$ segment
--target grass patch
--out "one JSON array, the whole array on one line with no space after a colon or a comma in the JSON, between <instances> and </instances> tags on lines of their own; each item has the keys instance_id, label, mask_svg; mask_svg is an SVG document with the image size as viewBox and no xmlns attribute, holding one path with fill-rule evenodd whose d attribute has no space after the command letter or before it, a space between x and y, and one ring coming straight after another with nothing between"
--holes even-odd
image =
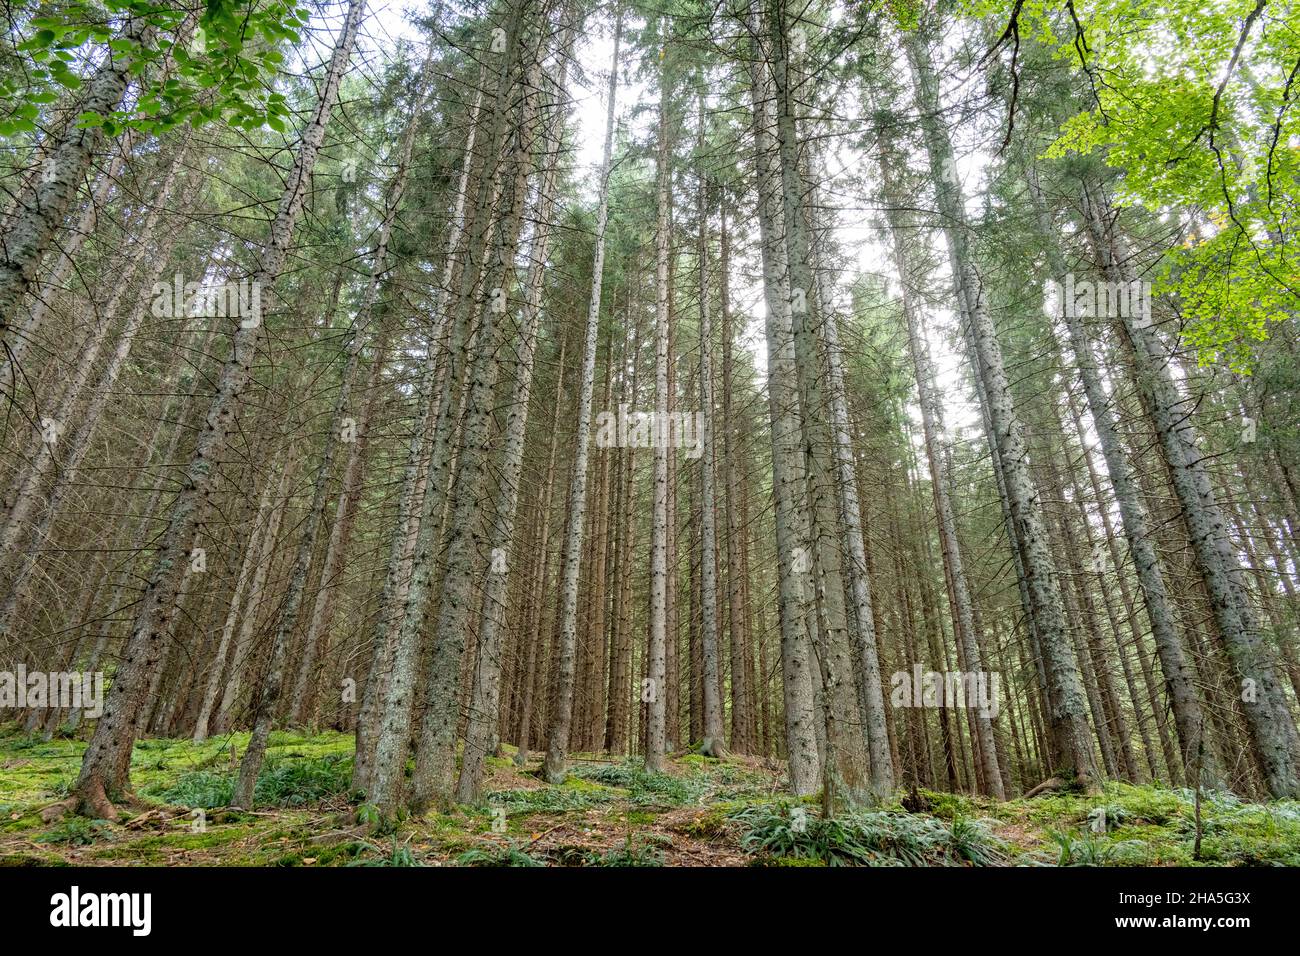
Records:
<instances>
[{"instance_id":1,"label":"grass patch","mask_svg":"<svg viewBox=\"0 0 1300 956\"><path fill-rule=\"evenodd\" d=\"M538 867L546 865L544 860L540 860L531 855L515 843L497 847L476 847L461 853L455 858L458 864L464 866L489 867Z\"/></svg>"},{"instance_id":2,"label":"grass patch","mask_svg":"<svg viewBox=\"0 0 1300 956\"><path fill-rule=\"evenodd\" d=\"M553 813L565 813L585 810L611 802L621 796L618 792L605 787L573 788L565 786L501 791L489 794L489 804L504 806L509 814Z\"/></svg>"},{"instance_id":3,"label":"grass patch","mask_svg":"<svg viewBox=\"0 0 1300 956\"><path fill-rule=\"evenodd\" d=\"M747 808L731 816L746 829L740 846L762 860L794 858L815 860L828 865L899 866L991 866L1007 862L1006 850L983 823L959 817L948 826L936 818L893 811L861 811L826 819L801 806L773 805Z\"/></svg>"},{"instance_id":4,"label":"grass patch","mask_svg":"<svg viewBox=\"0 0 1300 956\"><path fill-rule=\"evenodd\" d=\"M593 764L576 767L572 773L580 779L626 790L630 801L637 805L680 806L699 802L707 787L698 777L684 778L665 773L648 772L640 762L628 761L620 764Z\"/></svg>"},{"instance_id":5,"label":"grass patch","mask_svg":"<svg viewBox=\"0 0 1300 956\"><path fill-rule=\"evenodd\" d=\"M671 843L670 839L661 834L645 834L637 837L629 833L623 845L603 851L590 851L585 856L584 865L598 867L656 867L664 865L664 855L660 848L665 842Z\"/></svg>"},{"instance_id":6,"label":"grass patch","mask_svg":"<svg viewBox=\"0 0 1300 956\"><path fill-rule=\"evenodd\" d=\"M259 776L254 791L254 804L287 808L308 806L326 799L348 795L353 761L336 753L319 757L292 758L278 757L268 761ZM232 798L236 775L202 770L183 774L173 785L163 789L154 789L152 794L173 805L209 809L227 806Z\"/></svg>"},{"instance_id":7,"label":"grass patch","mask_svg":"<svg viewBox=\"0 0 1300 956\"><path fill-rule=\"evenodd\" d=\"M70 846L88 846L104 839L112 839L111 829L105 822L80 817L68 817L44 833L36 837L37 842Z\"/></svg>"},{"instance_id":8,"label":"grass patch","mask_svg":"<svg viewBox=\"0 0 1300 956\"><path fill-rule=\"evenodd\" d=\"M668 760L668 773L647 773L640 759L576 761L563 785L487 791L480 805L405 820L383 835L366 831L377 812L350 793L352 737L332 731L310 736L294 729L274 732L256 791L257 813L227 810L247 732L223 735L196 745L188 739L147 739L136 743L131 777L139 795L208 812L206 832L194 832L181 816L114 825L72 817L48 824L38 815L45 806L68 795L86 746L83 740L30 736L11 723L0 728L0 865L100 864L342 866L411 866L435 858L468 866L652 866L716 858L732 864L745 857L767 866L887 865L1300 866L1300 801L1246 802L1227 792L1203 794L1201 859L1194 859L1194 792L1110 782L1096 795L1068 791L998 804L982 797L925 790L895 803L822 821L815 796L799 801L785 792L781 773L742 756L716 759L690 754ZM488 762L499 771L488 787L513 787L509 747ZM474 834L492 831L502 808L507 812L506 832L488 840Z\"/></svg>"}]
</instances>

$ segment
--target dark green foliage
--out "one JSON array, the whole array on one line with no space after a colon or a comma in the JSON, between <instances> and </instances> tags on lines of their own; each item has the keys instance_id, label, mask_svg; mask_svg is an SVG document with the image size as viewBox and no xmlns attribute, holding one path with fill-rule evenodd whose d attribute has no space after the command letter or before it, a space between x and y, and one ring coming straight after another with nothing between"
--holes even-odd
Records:
<instances>
[{"instance_id":1,"label":"dark green foliage","mask_svg":"<svg viewBox=\"0 0 1300 956\"><path fill-rule=\"evenodd\" d=\"M603 852L589 852L585 858L585 865L604 867L656 867L664 865L664 855L657 845L667 839L657 834L646 834L637 839L629 832L623 846L612 848Z\"/></svg>"},{"instance_id":2,"label":"dark green foliage","mask_svg":"<svg viewBox=\"0 0 1300 956\"><path fill-rule=\"evenodd\" d=\"M631 801L635 804L652 804L683 805L697 802L704 790L700 781L664 773L647 772L640 762L629 761L621 764L602 764L588 765L575 768L573 773L582 779L629 791Z\"/></svg>"},{"instance_id":3,"label":"dark green foliage","mask_svg":"<svg viewBox=\"0 0 1300 956\"><path fill-rule=\"evenodd\" d=\"M332 754L321 757L295 760L282 759L269 762L258 778L255 791L255 803L283 807L301 806L328 798L346 795L349 791L353 759Z\"/></svg>"},{"instance_id":4,"label":"dark green foliage","mask_svg":"<svg viewBox=\"0 0 1300 956\"><path fill-rule=\"evenodd\" d=\"M546 862L536 859L520 847L511 844L505 846L492 848L478 847L465 851L457 857L456 862L463 866L500 867L535 867L544 866Z\"/></svg>"},{"instance_id":5,"label":"dark green foliage","mask_svg":"<svg viewBox=\"0 0 1300 956\"><path fill-rule=\"evenodd\" d=\"M416 860L409 847L403 844L399 844L396 836L394 836L391 850L382 856L355 860L347 864L348 866L367 867L417 867L423 865ZM366 848L382 853L378 848L366 843Z\"/></svg>"},{"instance_id":6,"label":"dark green foliage","mask_svg":"<svg viewBox=\"0 0 1300 956\"><path fill-rule=\"evenodd\" d=\"M269 761L258 778L254 795L256 804L283 807L305 806L328 798L345 796L349 791L352 760L335 753L315 758L277 758ZM234 776L205 770L183 774L175 785L157 795L168 803L191 807L214 808L228 805L233 794Z\"/></svg>"},{"instance_id":7,"label":"dark green foliage","mask_svg":"<svg viewBox=\"0 0 1300 956\"><path fill-rule=\"evenodd\" d=\"M1056 862L1058 866L1104 866L1123 862L1123 853L1139 848L1141 844L1136 841L1125 841L1114 843L1101 840L1090 834L1086 837L1055 830L1048 830L1049 836L1056 845L1059 851Z\"/></svg>"},{"instance_id":8,"label":"dark green foliage","mask_svg":"<svg viewBox=\"0 0 1300 956\"><path fill-rule=\"evenodd\" d=\"M561 813L585 809L611 801L619 795L615 792L596 789L573 789L566 787L546 787L548 788L514 790L491 793L488 800L493 804L505 806L510 813Z\"/></svg>"},{"instance_id":9,"label":"dark green foliage","mask_svg":"<svg viewBox=\"0 0 1300 956\"><path fill-rule=\"evenodd\" d=\"M803 858L831 865L902 866L990 866L1008 862L1002 845L978 822L958 818L950 828L934 818L890 811L857 812L825 820L807 808L784 805L749 807L731 816L748 829L740 843L747 852L763 858Z\"/></svg>"},{"instance_id":10,"label":"dark green foliage","mask_svg":"<svg viewBox=\"0 0 1300 956\"><path fill-rule=\"evenodd\" d=\"M234 780L233 776L209 771L197 771L182 775L174 786L157 795L167 803L194 808L211 809L228 805L232 795Z\"/></svg>"},{"instance_id":11,"label":"dark green foliage","mask_svg":"<svg viewBox=\"0 0 1300 956\"><path fill-rule=\"evenodd\" d=\"M102 821L95 821L83 817L73 816L65 819L46 833L36 837L37 842L75 846L90 845L101 839L109 837L110 832L107 824Z\"/></svg>"}]
</instances>

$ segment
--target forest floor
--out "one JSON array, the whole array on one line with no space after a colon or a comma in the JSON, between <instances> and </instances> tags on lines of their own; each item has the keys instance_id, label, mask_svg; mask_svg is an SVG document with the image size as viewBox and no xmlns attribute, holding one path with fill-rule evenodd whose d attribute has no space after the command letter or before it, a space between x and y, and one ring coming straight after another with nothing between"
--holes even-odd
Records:
<instances>
[{"instance_id":1,"label":"forest floor","mask_svg":"<svg viewBox=\"0 0 1300 956\"><path fill-rule=\"evenodd\" d=\"M234 781L231 746L241 755L248 734L235 734L196 745L187 740L145 739L136 744L131 775L142 806L116 824L70 816L46 821L40 812L66 796L79 769L83 740L30 738L10 726L0 728L0 865L110 865L412 866L427 865L714 866L773 865L1300 865L1300 802L1246 803L1228 794L1208 794L1202 804L1202 859L1194 860L1194 795L1189 791L1110 783L1101 795L1057 794L1002 803L923 790L898 805L821 820L816 800L797 801L782 791L782 767L754 758L707 759L691 753L670 758L665 774L646 774L638 762L576 754L564 785L548 786L537 777L537 760L518 770L509 756L490 758L483 804L404 823L393 833L375 835L372 810L348 794L352 744L350 734L275 732L257 791L257 808L251 812L225 809Z\"/></svg>"}]
</instances>

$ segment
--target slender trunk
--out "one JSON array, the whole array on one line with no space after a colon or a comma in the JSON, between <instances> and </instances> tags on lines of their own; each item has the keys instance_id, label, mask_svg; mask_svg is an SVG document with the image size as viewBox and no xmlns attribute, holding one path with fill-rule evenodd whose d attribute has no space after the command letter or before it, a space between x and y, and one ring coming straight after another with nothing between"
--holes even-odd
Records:
<instances>
[{"instance_id":1,"label":"slender trunk","mask_svg":"<svg viewBox=\"0 0 1300 956\"><path fill-rule=\"evenodd\" d=\"M435 431L438 425L439 399L450 373L451 352L439 348L440 339L448 329L447 302L457 270L457 253L466 231L466 207L475 157L483 95L483 69L471 111L456 192L450 209L441 281L434 294L434 325L419 391L417 423L409 442L396 521L390 541L389 555L371 647L371 656L356 725L356 748L351 786L354 790L370 791L375 750L393 672L407 674L413 665L414 648L399 644L402 614L411 581L411 571L430 476Z\"/></svg>"},{"instance_id":2,"label":"slender trunk","mask_svg":"<svg viewBox=\"0 0 1300 956\"><path fill-rule=\"evenodd\" d=\"M584 335L584 348L579 383L576 444L570 481L559 593L560 611L555 708L551 715L543 774L547 781L556 785L564 781L573 714L577 642L577 609L579 576L586 511L586 498L597 336L600 316L605 252L605 237L609 214L609 181L611 168L622 23L621 13L616 16L613 53L607 96L606 129L600 179L591 286Z\"/></svg>"},{"instance_id":3,"label":"slender trunk","mask_svg":"<svg viewBox=\"0 0 1300 956\"><path fill-rule=\"evenodd\" d=\"M536 203L537 230L530 251L531 262L521 323L521 337L516 364L514 391L508 411L501 477L501 491L494 508L490 563L482 599L477 659L460 775L455 794L458 803L472 803L479 797L485 759L492 748L498 720L501 667L501 637L506 625L506 601L514 554L515 522L542 303L555 207L560 142L562 138L567 64L572 44L572 31L560 45L561 66L554 87L543 152L543 178Z\"/></svg>"},{"instance_id":4,"label":"slender trunk","mask_svg":"<svg viewBox=\"0 0 1300 956\"><path fill-rule=\"evenodd\" d=\"M769 406L778 562L778 579L787 752L791 791L799 796L815 792L834 753L821 754L821 736L828 721L818 721L818 680L808 654L819 654L814 645L816 623L810 619L811 591L809 549L811 545L800 429L799 396L794 384L794 349L790 326L790 299L779 205L779 173L774 169L770 87L758 56L753 56L750 70L755 158L758 171L757 212L760 228L767 322L766 331ZM758 38L756 9L750 8L751 33ZM822 797L830 799L829 787Z\"/></svg>"},{"instance_id":5,"label":"slender trunk","mask_svg":"<svg viewBox=\"0 0 1300 956\"><path fill-rule=\"evenodd\" d=\"M984 667L976 634L973 604L957 533L955 516L950 496L951 479L948 473L946 449L939 448L943 430L941 405L935 387L929 350L912 292L922 285L907 244L909 224L902 210L903 201L897 180L900 158L891 150L886 150L880 165L889 205L887 212L893 239L895 262L902 288L902 310L907 329L907 343L918 391L924 441L943 557L951 585L955 615L954 626L963 650L967 670L981 673ZM998 800L1006 799L994 743L993 722L988 713L973 714L986 793Z\"/></svg>"},{"instance_id":6,"label":"slender trunk","mask_svg":"<svg viewBox=\"0 0 1300 956\"><path fill-rule=\"evenodd\" d=\"M853 806L885 799L893 787L893 766L884 732L874 740L861 729L862 713L855 686L841 558L840 511L834 471L828 457L837 448L827 418L833 415L821 372L825 315L821 305L822 295L814 277L811 240L804 207L805 184L799 168L799 142L784 0L771 0L770 27L772 31L776 148L773 158L779 183L794 350L794 368L800 400L803 451L806 461L817 606L824 647L818 654L824 687L829 748L836 754L831 792L823 796L829 809L837 796ZM877 685L874 696L868 687L868 725L884 730L883 698ZM879 676L874 647L863 655L864 665ZM836 735L830 734L832 722L837 726Z\"/></svg>"},{"instance_id":7,"label":"slender trunk","mask_svg":"<svg viewBox=\"0 0 1300 956\"><path fill-rule=\"evenodd\" d=\"M85 756L75 789L79 810L91 815L117 818L110 800L129 791L129 760L148 679L171 642L193 542L203 534L211 507L211 492L217 478L216 469L236 428L239 406L250 379L262 329L261 315L244 316L233 340L231 354L222 371L204 429L185 476L183 487L173 500L171 516L138 611L124 659L116 671L105 706ZM308 179L317 158L350 55L364 7L364 0L353 0L324 79L316 111L306 127L266 244L251 282L254 290L272 286L284 266L295 226L306 199ZM9 312L0 296L0 316Z\"/></svg>"},{"instance_id":8,"label":"slender trunk","mask_svg":"<svg viewBox=\"0 0 1300 956\"><path fill-rule=\"evenodd\" d=\"M6 224L4 240L0 245L0 333L8 347L9 330L18 325L17 317L24 295L33 287L42 261L71 206L104 136L102 124L81 127L68 123L48 150L39 183L20 197L19 205ZM129 84L134 58L128 53L120 53L111 46L104 62L86 83L77 111L107 117L119 108ZM156 39L156 30L147 17L129 16L117 38L129 48L150 44Z\"/></svg>"},{"instance_id":9,"label":"slender trunk","mask_svg":"<svg viewBox=\"0 0 1300 956\"><path fill-rule=\"evenodd\" d=\"M948 133L941 125L938 86L926 41L919 32L908 32L904 41L915 80L915 92L940 211L944 218L956 296L975 373L982 384L983 401L996 442L1037 633L1049 689L1048 705L1053 715L1063 771L1075 778L1086 790L1097 786L1097 771L1087 723L1085 697L1067 632L1058 572L1050 550L1039 494L1030 473L1028 451L1021 419L1013 403L1001 348L988 307L987 299L967 241L967 219L960 185L946 171L955 168Z\"/></svg>"},{"instance_id":10,"label":"slender trunk","mask_svg":"<svg viewBox=\"0 0 1300 956\"><path fill-rule=\"evenodd\" d=\"M453 433L459 422L458 407L467 407L470 382L464 382L469 364L478 366L491 350L492 321L485 342L471 329L480 302L474 293L481 288L492 231L498 220L493 208L503 167L509 165L507 122L518 113L509 104L519 85L525 12L530 0L521 0L507 9L504 47L500 53L492 104L486 108L485 138L473 213L466 220L466 249L455 297L439 296L436 305L448 312L449 336L446 365L438 391L432 444L422 504L413 522L416 532L409 574L393 624L397 625L392 652L384 657L384 690L368 785L369 796L385 815L394 816L403 800L404 772L418 690L432 674L430 666L421 667L420 639L427 617L441 537L440 517L449 501ZM448 679L454 682L459 673L458 665ZM504 289L495 301L504 305Z\"/></svg>"},{"instance_id":11,"label":"slender trunk","mask_svg":"<svg viewBox=\"0 0 1300 956\"><path fill-rule=\"evenodd\" d=\"M216 651L213 658L200 709L192 735L193 743L200 744L207 739L210 723L230 655L235 630L253 569L259 563L258 556L265 549L261 538L270 528L270 517L274 500L272 496L277 483L269 476L264 480L263 491L253 521L252 530L244 549L244 555L232 594Z\"/></svg>"},{"instance_id":12,"label":"slender trunk","mask_svg":"<svg viewBox=\"0 0 1300 956\"><path fill-rule=\"evenodd\" d=\"M269 660L254 715L252 733L243 758L230 805L251 809L254 789L282 693L287 659L316 548L318 535L328 501L328 485L339 443L356 442L356 436L346 421L351 405L352 393L383 276L388 272L388 245L406 184L418 117L422 115L432 62L427 59L411 113L399 147L395 171L389 187L372 261L368 285L348 334L341 380L323 450L314 476L311 500L303 521L287 591L281 599Z\"/></svg>"},{"instance_id":13,"label":"slender trunk","mask_svg":"<svg viewBox=\"0 0 1300 956\"><path fill-rule=\"evenodd\" d=\"M1226 534L1226 525L1205 470L1192 423L1168 367L1168 361L1154 331L1139 310L1123 309L1120 325L1147 410L1152 417L1193 548L1199 572L1207 590L1220 636L1240 687L1241 706L1270 794L1280 799L1300 794L1295 765L1296 733L1270 651L1264 645L1243 583L1241 567ZM1091 189L1084 188L1085 221L1105 276L1123 283L1137 282L1127 266L1127 257L1111 217L1101 209L1102 197Z\"/></svg>"},{"instance_id":14,"label":"slender trunk","mask_svg":"<svg viewBox=\"0 0 1300 956\"><path fill-rule=\"evenodd\" d=\"M1196 742L1200 740L1204 720L1190 667L1175 627L1160 561L1150 531L1150 521L1135 484L1132 465L1125 453L1118 430L1112 401L1102 382L1094 347L1075 309L1062 302L1058 314L1065 326L1085 398L1106 466L1106 471L1120 510L1121 520L1145 603L1182 750L1183 771L1190 768ZM1050 219L1036 176L1031 172L1027 179L1042 233L1052 235ZM1062 255L1054 245L1049 244L1049 263L1058 282L1063 282L1067 267ZM1207 784L1215 786L1220 774L1212 759L1203 759L1201 765Z\"/></svg>"},{"instance_id":15,"label":"slender trunk","mask_svg":"<svg viewBox=\"0 0 1300 956\"><path fill-rule=\"evenodd\" d=\"M544 617L545 593L550 580L551 564L551 514L556 480L556 464L559 442L559 429L552 427L548 461L540 511L542 526L539 535L537 569L533 583L530 613L523 630L527 648L519 711L516 764L521 767L525 766L532 741L532 728L539 671L545 672L545 663L539 669L538 660L543 642L541 625ZM567 348L567 338L562 340L557 364L556 387L552 409L557 419L563 396Z\"/></svg>"},{"instance_id":16,"label":"slender trunk","mask_svg":"<svg viewBox=\"0 0 1300 956\"><path fill-rule=\"evenodd\" d=\"M719 644L714 474L712 336L711 317L708 301L707 251L708 245L706 187L702 174L697 188L699 296L700 324L700 390L703 451L700 460L700 516L701 538L700 579L702 691L702 732L700 753L709 756L722 756L724 744L719 674ZM697 149L702 156L704 148L704 99L702 93L699 100Z\"/></svg>"},{"instance_id":17,"label":"slender trunk","mask_svg":"<svg viewBox=\"0 0 1300 956\"><path fill-rule=\"evenodd\" d=\"M24 551L10 581L10 593L0 612L0 634L7 633L26 595L28 577L35 568L41 553L40 546L47 540L103 416L113 396L113 390L143 326L151 297L150 291L168 263L165 247L152 250L152 264L140 281L137 293L119 332L115 348L102 369L85 408L77 412L81 392L88 380L94 357L85 356L62 402L61 419L78 422L77 430L65 450L52 485L41 494L45 476L54 465L60 446L55 440L43 442L8 521L0 548L0 557L7 559L39 497L43 498L44 513L30 534L31 546ZM177 180L187 143L183 141L176 149L141 228L141 236L154 235ZM107 331L112 318L120 313L148 256L147 242L141 240L124 273L123 279L104 309L103 331Z\"/></svg>"}]
</instances>

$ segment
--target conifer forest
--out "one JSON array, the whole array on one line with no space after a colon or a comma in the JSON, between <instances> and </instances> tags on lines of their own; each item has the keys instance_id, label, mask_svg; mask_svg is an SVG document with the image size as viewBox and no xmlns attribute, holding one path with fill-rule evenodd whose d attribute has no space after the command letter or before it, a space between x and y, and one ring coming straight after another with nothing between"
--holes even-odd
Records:
<instances>
[{"instance_id":1,"label":"conifer forest","mask_svg":"<svg viewBox=\"0 0 1300 956\"><path fill-rule=\"evenodd\" d=\"M27 867L1225 867L1300 866L1300 10L1281 0L8 0L0 76L0 865ZM47 914L52 927L112 925L83 880Z\"/></svg>"}]
</instances>

